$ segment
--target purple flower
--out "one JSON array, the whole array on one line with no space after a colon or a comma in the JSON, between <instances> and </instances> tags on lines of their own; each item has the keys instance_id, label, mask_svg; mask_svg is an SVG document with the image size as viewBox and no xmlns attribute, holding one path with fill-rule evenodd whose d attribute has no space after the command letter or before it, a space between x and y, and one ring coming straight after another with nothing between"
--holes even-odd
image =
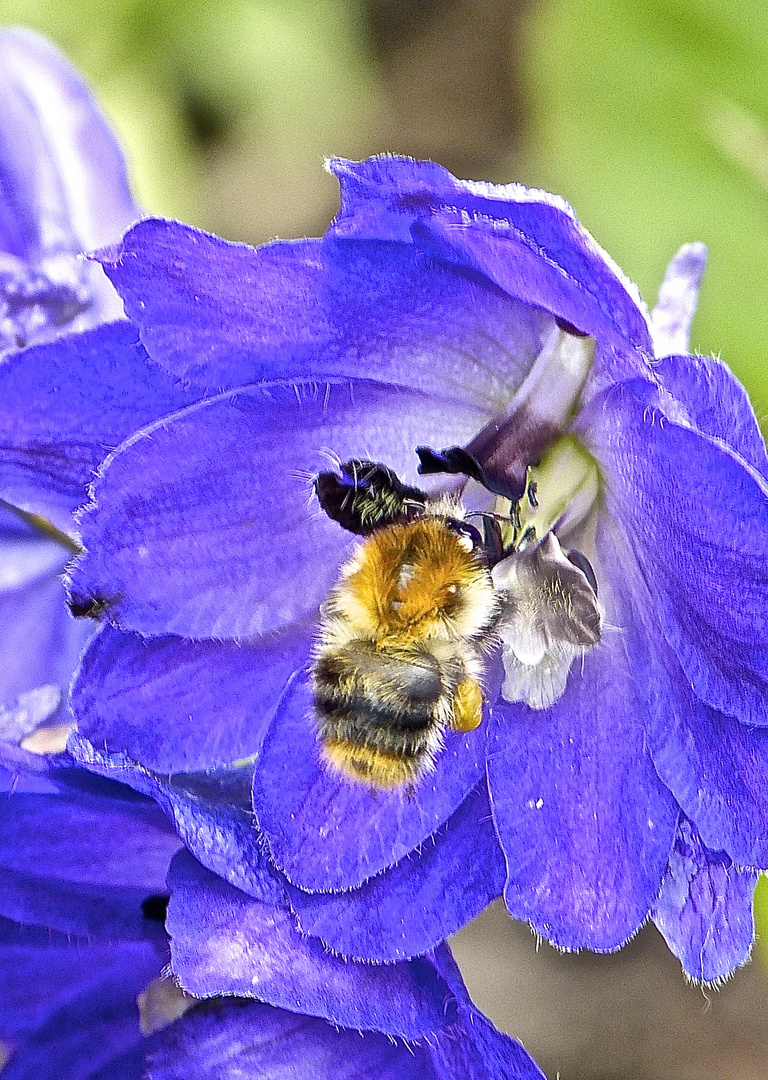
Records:
<instances>
[{"instance_id":1,"label":"purple flower","mask_svg":"<svg viewBox=\"0 0 768 1080\"><path fill-rule=\"evenodd\" d=\"M0 796L0 991L0 1048L9 1059L4 1072L9 1078L102 1076L136 1078L276 1075L289 1064L295 1077L332 1077L343 1060L350 1077L379 1075L440 1080L542 1080L542 1074L518 1043L496 1031L471 1003L446 945L424 959L386 966L343 962L300 937L280 897L253 899L215 877L187 854L156 804L125 787L84 773L61 756L44 769L49 791L28 793L29 779L21 775L19 788Z\"/></svg>"},{"instance_id":2,"label":"purple flower","mask_svg":"<svg viewBox=\"0 0 768 1080\"><path fill-rule=\"evenodd\" d=\"M324 240L271 245L255 252L167 221L142 221L101 258L153 363L200 401L143 428L121 444L103 463L80 521L85 554L71 570L72 604L106 619L82 663L72 700L82 736L77 751L91 767L131 769L166 807L199 860L237 885L267 851L303 930L347 956L393 960L425 953L502 891L510 911L563 948L617 949L652 915L693 978L718 979L747 957L752 936L751 897L756 868L766 867L765 637L767 516L765 448L744 391L720 362L684 354L704 252L689 246L673 261L652 321L632 287L559 199L526 189L459 182L434 164L383 158L333 165L342 183L342 211ZM356 540L319 509L310 481L330 459L381 461L408 484L462 492L468 508L502 516L503 550L492 575L502 610L496 653L486 661L486 718L475 732L447 732L433 769L410 790L377 791L333 775L319 760L307 669L321 606ZM99 395L80 383L66 405L87 426L104 408ZM223 766L242 784L253 773L252 803L229 804ZM201 803L192 789L205 776L216 778L216 796ZM418 477L418 446L427 465L444 467L445 475ZM54 445L64 419L53 416L47 436ZM78 372L76 338L68 370Z\"/></svg>"},{"instance_id":3,"label":"purple flower","mask_svg":"<svg viewBox=\"0 0 768 1080\"><path fill-rule=\"evenodd\" d=\"M140 214L131 197L123 159L112 132L85 86L53 46L27 30L0 30L0 359L13 368L3 375L16 385L24 381L27 415L13 414L14 404L8 403L2 441L6 453L23 427L29 435L40 424L35 397L40 387L39 374L11 355L26 344L54 339L69 329L83 329L123 315L121 302L99 266L88 262L81 253L117 239ZM79 503L90 476L80 440L65 450L34 441L27 444L26 480L14 490L6 489L0 510L0 731L5 739L22 739L45 719L67 723L66 690L79 655L92 631L75 623L67 612L60 580L65 564L77 549L68 510L43 523L33 516L36 469L56 469L56 453L74 453L81 463L83 486L71 504ZM118 439L143 418L135 413L126 429L113 433ZM107 452L101 446L93 465Z\"/></svg>"}]
</instances>

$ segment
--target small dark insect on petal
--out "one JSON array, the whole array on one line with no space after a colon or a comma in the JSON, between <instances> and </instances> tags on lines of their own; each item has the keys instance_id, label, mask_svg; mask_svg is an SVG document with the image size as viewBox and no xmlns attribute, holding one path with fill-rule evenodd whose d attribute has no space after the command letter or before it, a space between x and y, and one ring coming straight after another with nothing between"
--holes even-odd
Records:
<instances>
[{"instance_id":1,"label":"small dark insect on petal","mask_svg":"<svg viewBox=\"0 0 768 1080\"><path fill-rule=\"evenodd\" d=\"M150 894L141 902L141 909L143 917L148 920L164 924L167 915L167 911L170 895L166 894Z\"/></svg>"},{"instance_id":2,"label":"small dark insect on petal","mask_svg":"<svg viewBox=\"0 0 768 1080\"><path fill-rule=\"evenodd\" d=\"M92 618L98 620L106 611L114 601L102 596L72 596L68 602L69 609L74 618Z\"/></svg>"}]
</instances>

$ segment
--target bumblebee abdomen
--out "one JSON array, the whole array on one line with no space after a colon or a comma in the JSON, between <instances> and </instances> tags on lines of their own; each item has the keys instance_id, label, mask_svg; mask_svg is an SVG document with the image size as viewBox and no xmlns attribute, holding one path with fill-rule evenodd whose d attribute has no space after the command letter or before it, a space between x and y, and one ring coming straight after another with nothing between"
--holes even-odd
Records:
<instances>
[{"instance_id":1,"label":"bumblebee abdomen","mask_svg":"<svg viewBox=\"0 0 768 1080\"><path fill-rule=\"evenodd\" d=\"M415 778L428 768L433 754L440 746L444 724L450 712L452 688L446 685L445 676L437 659L428 653L415 651L408 655L395 655L378 649L370 642L354 641L345 648L319 655L314 670L315 717L320 741L326 760L348 776L383 787L397 786Z\"/></svg>"}]
</instances>

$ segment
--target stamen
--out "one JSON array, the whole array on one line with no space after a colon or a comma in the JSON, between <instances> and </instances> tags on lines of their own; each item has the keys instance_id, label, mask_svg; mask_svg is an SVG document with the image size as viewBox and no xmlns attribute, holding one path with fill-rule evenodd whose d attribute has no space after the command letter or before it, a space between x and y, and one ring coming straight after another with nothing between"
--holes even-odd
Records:
<instances>
[{"instance_id":1,"label":"stamen","mask_svg":"<svg viewBox=\"0 0 768 1080\"><path fill-rule=\"evenodd\" d=\"M598 492L598 474L595 462L573 437L567 436L558 440L547 452L539 465L528 467L526 479L526 496L518 501L511 516L514 529L510 550L521 550L537 538L542 538L567 516L570 524L582 518L593 504Z\"/></svg>"}]
</instances>

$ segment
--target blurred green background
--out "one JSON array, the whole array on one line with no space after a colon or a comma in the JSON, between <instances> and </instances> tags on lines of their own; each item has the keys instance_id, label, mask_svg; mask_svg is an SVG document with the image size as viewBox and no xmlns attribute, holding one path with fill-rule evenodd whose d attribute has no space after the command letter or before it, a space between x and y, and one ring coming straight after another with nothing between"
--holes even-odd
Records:
<instances>
[{"instance_id":1,"label":"blurred green background","mask_svg":"<svg viewBox=\"0 0 768 1080\"><path fill-rule=\"evenodd\" d=\"M387 150L434 158L460 175L546 187L567 197L588 229L637 283L651 306L669 257L687 240L704 240L711 253L691 345L698 351L719 353L747 385L761 421L768 417L768 5L764 0L411 0L71 0L0 0L0 22L32 26L54 40L89 79L125 144L139 201L150 212L179 217L232 239L256 241L322 232L336 207L336 186L321 166L330 153L356 157ZM530 1047L545 1064L570 1076L656 1076L653 1066L609 1065L611 1005L597 1018L605 1040L554 1051L546 1041ZM735 1076L712 1051L713 1070L692 1072L674 1064L674 1044L688 1045L673 1024L667 1054L655 1055L659 1076ZM768 1027L750 1035L755 1065L739 1065L740 1077L768 1076ZM468 973L487 964L468 937L462 955ZM764 1012L764 982L756 983L752 974L748 1000ZM757 906L760 923L768 931L768 891L760 889ZM723 1031L743 1046L733 1008ZM620 958L613 987L630 977ZM521 1020L512 1012L498 1017L513 1030ZM689 1007L697 1016L708 1000L703 995ZM548 994L556 1000L559 975ZM517 983L523 995L536 992Z\"/></svg>"},{"instance_id":2,"label":"blurred green background","mask_svg":"<svg viewBox=\"0 0 768 1080\"><path fill-rule=\"evenodd\" d=\"M476 0L90 0L0 0L2 22L29 24L53 38L89 78L125 142L140 200L148 211L180 217L231 238L255 241L322 231L335 206L335 188L320 166L329 153L357 156L386 149L434 157L463 176L519 180L559 192L571 201L583 222L652 301L666 262L681 242L702 238L710 247L710 263L692 343L701 351L721 353L747 384L761 419L768 417L768 393L763 344L768 332L768 7L763 0Z\"/></svg>"}]
</instances>

